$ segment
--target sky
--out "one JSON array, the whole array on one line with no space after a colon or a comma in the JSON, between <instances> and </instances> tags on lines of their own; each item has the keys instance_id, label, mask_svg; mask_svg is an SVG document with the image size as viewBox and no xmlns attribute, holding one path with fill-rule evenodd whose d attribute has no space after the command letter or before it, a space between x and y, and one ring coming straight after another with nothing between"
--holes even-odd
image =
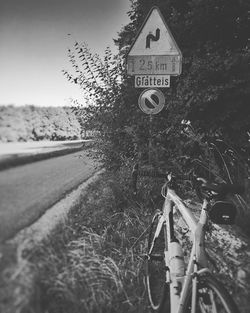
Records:
<instances>
[{"instance_id":1,"label":"sky","mask_svg":"<svg viewBox=\"0 0 250 313\"><path fill-rule=\"evenodd\" d=\"M19 105L30 104L42 106L60 106L70 104L70 98L76 99L83 102L80 90L77 86L69 83L62 74L62 69L71 70L67 55L67 49L73 47L75 41L87 43L92 52L103 55L105 48L109 45L115 53L117 51L112 39L116 37L121 28L129 22L127 14L131 4L129 0L5 0L0 0L0 104L12 104Z\"/></svg>"}]
</instances>

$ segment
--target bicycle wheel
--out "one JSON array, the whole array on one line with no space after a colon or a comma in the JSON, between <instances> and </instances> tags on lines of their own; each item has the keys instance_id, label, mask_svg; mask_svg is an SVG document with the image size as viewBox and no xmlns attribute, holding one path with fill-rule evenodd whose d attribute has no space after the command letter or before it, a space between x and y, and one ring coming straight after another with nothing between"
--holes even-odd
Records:
<instances>
[{"instance_id":1,"label":"bicycle wheel","mask_svg":"<svg viewBox=\"0 0 250 313\"><path fill-rule=\"evenodd\" d=\"M153 242L154 236L161 214L157 212L153 218L149 233L148 242L148 251L146 261L146 284L148 297L150 305L153 311L160 312L168 306L169 300L168 302L169 289L166 283L166 273L164 259L164 253L166 238L166 234L163 226L158 238Z\"/></svg>"},{"instance_id":2,"label":"bicycle wheel","mask_svg":"<svg viewBox=\"0 0 250 313\"><path fill-rule=\"evenodd\" d=\"M199 277L198 286L197 298L196 309L196 313L240 313L236 305L231 297L224 287L210 274L206 274ZM186 301L184 304L184 308L183 312L187 313L191 313L191 298L192 294L191 289L187 296Z\"/></svg>"}]
</instances>

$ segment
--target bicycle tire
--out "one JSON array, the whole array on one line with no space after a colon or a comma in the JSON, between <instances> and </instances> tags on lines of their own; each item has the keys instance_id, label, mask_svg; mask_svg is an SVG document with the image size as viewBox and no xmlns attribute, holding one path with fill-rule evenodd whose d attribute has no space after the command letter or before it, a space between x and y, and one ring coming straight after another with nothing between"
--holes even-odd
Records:
<instances>
[{"instance_id":1,"label":"bicycle tire","mask_svg":"<svg viewBox=\"0 0 250 313\"><path fill-rule=\"evenodd\" d=\"M158 222L161 215L160 213L156 213L153 218L150 229L148 239L148 248L146 262L146 281L147 293L150 305L153 312L160 312L169 308L169 289L166 283L166 272L164 258L164 251L166 242L166 233L164 230L165 227L162 227L159 237L155 241L153 248L149 254L150 249Z\"/></svg>"},{"instance_id":2,"label":"bicycle tire","mask_svg":"<svg viewBox=\"0 0 250 313\"><path fill-rule=\"evenodd\" d=\"M239 313L237 306L228 292L221 283L217 281L213 275L209 273L199 276L198 281L196 313L204 313L202 312L211 313ZM190 289L183 306L183 312L187 313L191 313L191 304L192 292L190 287Z\"/></svg>"}]
</instances>

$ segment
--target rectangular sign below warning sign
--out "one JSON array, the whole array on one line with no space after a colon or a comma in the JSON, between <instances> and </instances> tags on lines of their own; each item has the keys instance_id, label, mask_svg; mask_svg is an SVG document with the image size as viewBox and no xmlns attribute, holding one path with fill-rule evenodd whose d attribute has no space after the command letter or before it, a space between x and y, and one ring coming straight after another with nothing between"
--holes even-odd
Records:
<instances>
[{"instance_id":1,"label":"rectangular sign below warning sign","mask_svg":"<svg viewBox=\"0 0 250 313\"><path fill-rule=\"evenodd\" d=\"M127 61L127 71L128 75L138 75L142 74L147 75L180 75L181 71L181 60L180 56L176 56L172 55L173 56L128 56Z\"/></svg>"},{"instance_id":2,"label":"rectangular sign below warning sign","mask_svg":"<svg viewBox=\"0 0 250 313\"><path fill-rule=\"evenodd\" d=\"M146 88L153 87L158 88L165 88L170 87L170 75L136 75L135 78L135 87L138 88Z\"/></svg>"}]
</instances>

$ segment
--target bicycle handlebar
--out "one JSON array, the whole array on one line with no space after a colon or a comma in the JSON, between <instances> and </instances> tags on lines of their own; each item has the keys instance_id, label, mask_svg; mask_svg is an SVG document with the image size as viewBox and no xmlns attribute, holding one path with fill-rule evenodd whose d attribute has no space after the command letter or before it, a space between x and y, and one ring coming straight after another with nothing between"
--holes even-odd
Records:
<instances>
[{"instance_id":1,"label":"bicycle handlebar","mask_svg":"<svg viewBox=\"0 0 250 313\"><path fill-rule=\"evenodd\" d=\"M132 186L134 193L137 193L137 182L138 176L148 177L161 178L167 179L169 174L170 173L165 173L154 170L140 170L138 164L135 164L133 168L132 175Z\"/></svg>"},{"instance_id":2,"label":"bicycle handlebar","mask_svg":"<svg viewBox=\"0 0 250 313\"><path fill-rule=\"evenodd\" d=\"M202 197L200 191L197 191L197 189L201 189L204 193L209 192L210 194L209 196L210 198L223 197L229 194L233 195L234 194L240 194L244 193L244 186L237 184L228 184L224 183L216 184L207 182L204 178L192 176L193 183L196 180L195 187L198 196L203 199L208 197L203 195ZM173 179L169 177L169 172L164 173L154 170L139 170L139 164L135 164L133 168L132 175L132 185L133 193L136 194L137 192L137 184L138 176L151 177L164 179L170 181ZM175 179L179 178L183 179L184 175L182 177L176 176ZM190 179L192 177L189 177L189 181Z\"/></svg>"}]
</instances>

